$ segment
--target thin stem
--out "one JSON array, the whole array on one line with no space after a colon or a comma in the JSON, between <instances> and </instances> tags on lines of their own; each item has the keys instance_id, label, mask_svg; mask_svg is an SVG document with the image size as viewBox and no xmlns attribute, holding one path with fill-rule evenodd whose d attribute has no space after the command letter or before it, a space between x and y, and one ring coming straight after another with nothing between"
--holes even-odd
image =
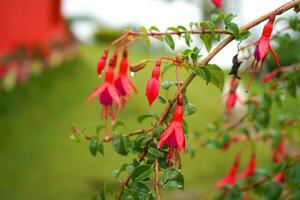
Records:
<instances>
[{"instance_id":1,"label":"thin stem","mask_svg":"<svg viewBox=\"0 0 300 200\"><path fill-rule=\"evenodd\" d=\"M160 190L159 177L159 165L158 158L155 158L155 186L156 196L157 200L161 200Z\"/></svg>"},{"instance_id":2,"label":"thin stem","mask_svg":"<svg viewBox=\"0 0 300 200\"><path fill-rule=\"evenodd\" d=\"M183 31L179 31L161 32L152 32L142 33L130 31L126 33L128 33L128 35L136 36L145 35L154 37L161 36L169 34L170 35L179 35L179 36L186 33L193 34L208 34L215 33L231 35L231 33L223 29L214 29L213 31L208 29L201 29L203 30L194 31L196 30Z\"/></svg>"}]
</instances>

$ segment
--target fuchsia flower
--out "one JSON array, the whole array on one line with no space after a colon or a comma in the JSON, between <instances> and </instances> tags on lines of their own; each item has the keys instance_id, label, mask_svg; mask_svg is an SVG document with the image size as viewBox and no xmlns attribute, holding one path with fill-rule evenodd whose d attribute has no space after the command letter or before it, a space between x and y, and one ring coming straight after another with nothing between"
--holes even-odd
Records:
<instances>
[{"instance_id":1,"label":"fuchsia flower","mask_svg":"<svg viewBox=\"0 0 300 200\"><path fill-rule=\"evenodd\" d=\"M248 165L248 166L240 175L241 178L249 177L253 175L255 171L256 167L256 157L255 153L252 153L252 154L249 160Z\"/></svg>"},{"instance_id":2,"label":"fuchsia flower","mask_svg":"<svg viewBox=\"0 0 300 200\"><path fill-rule=\"evenodd\" d=\"M236 90L238 86L238 83L235 77L233 77L230 83L230 89L228 93L227 92L226 109L227 115L230 116L232 115L234 107L236 103L236 101L240 101L238 102L242 103L238 96L237 97Z\"/></svg>"},{"instance_id":3,"label":"fuchsia flower","mask_svg":"<svg viewBox=\"0 0 300 200\"><path fill-rule=\"evenodd\" d=\"M284 175L282 171L281 171L277 173L273 178L274 181L280 183L282 183L284 180Z\"/></svg>"},{"instance_id":4,"label":"fuchsia flower","mask_svg":"<svg viewBox=\"0 0 300 200\"><path fill-rule=\"evenodd\" d=\"M257 40L257 45L255 50L254 52L254 56L257 61L263 63L269 51L270 50L272 54L277 65L280 66L279 60L275 52L270 43L270 40L273 29L273 25L275 20L276 14L274 14L270 16L268 21L266 25L264 26L263 30L262 35L258 41ZM257 67L253 68L254 72L256 72L256 68Z\"/></svg>"},{"instance_id":5,"label":"fuchsia flower","mask_svg":"<svg viewBox=\"0 0 300 200\"><path fill-rule=\"evenodd\" d=\"M114 81L115 88L116 88L119 95L122 98L123 104L124 105L126 101L125 97L129 95L130 97L132 89L135 93L137 93L137 89L136 88L129 78L128 75L128 70L129 64L128 66L127 52L127 48L125 47L123 51L123 56L120 63L120 68L119 72Z\"/></svg>"},{"instance_id":6,"label":"fuchsia flower","mask_svg":"<svg viewBox=\"0 0 300 200\"><path fill-rule=\"evenodd\" d=\"M102 56L99 60L97 64L97 73L99 77L101 75L104 68L105 68L107 57L108 52L106 51L105 51Z\"/></svg>"},{"instance_id":7,"label":"fuchsia flower","mask_svg":"<svg viewBox=\"0 0 300 200\"><path fill-rule=\"evenodd\" d=\"M175 153L176 159L176 163L178 162L179 158L179 154L183 152L185 150L186 140L185 142L185 137L182 125L183 115L184 117L184 111L183 102L181 94L179 94L178 97L177 101L177 105L174 111L172 120L168 127L167 128L160 137L159 140L158 144L158 148L160 148L166 145L169 147L167 158L167 162L170 165L173 159Z\"/></svg>"},{"instance_id":8,"label":"fuchsia flower","mask_svg":"<svg viewBox=\"0 0 300 200\"><path fill-rule=\"evenodd\" d=\"M159 87L160 83L159 81L160 75L160 71L161 61L162 60L158 59L154 68L152 71L152 74L150 79L148 80L146 90L146 94L149 104L150 107L152 104L158 96L159 92Z\"/></svg>"},{"instance_id":9,"label":"fuchsia flower","mask_svg":"<svg viewBox=\"0 0 300 200\"><path fill-rule=\"evenodd\" d=\"M216 185L217 188L221 188L227 185L229 185L233 186L235 184L236 180L236 175L239 167L240 159L240 153L238 153L232 166L230 169L230 170L227 176L218 181L218 183Z\"/></svg>"},{"instance_id":10,"label":"fuchsia flower","mask_svg":"<svg viewBox=\"0 0 300 200\"><path fill-rule=\"evenodd\" d=\"M223 4L222 0L212 0L212 2L217 8L221 8L222 6L222 2Z\"/></svg>"},{"instance_id":11,"label":"fuchsia flower","mask_svg":"<svg viewBox=\"0 0 300 200\"><path fill-rule=\"evenodd\" d=\"M277 147L273 150L272 155L273 162L276 163L280 162L281 157L282 157L285 152L284 141L284 137L282 136L279 143Z\"/></svg>"},{"instance_id":12,"label":"fuchsia flower","mask_svg":"<svg viewBox=\"0 0 300 200\"><path fill-rule=\"evenodd\" d=\"M103 107L102 117L107 121L108 117L110 117L113 121L115 120L115 116L111 106L115 105L117 107L115 108L120 108L121 105L117 90L116 89L114 85L114 68L116 65L117 60L117 56L116 53L110 61L109 66L106 71L104 83L103 83L93 91L91 95L87 98L87 102L89 102L96 97L99 97L99 101L100 103Z\"/></svg>"}]
</instances>

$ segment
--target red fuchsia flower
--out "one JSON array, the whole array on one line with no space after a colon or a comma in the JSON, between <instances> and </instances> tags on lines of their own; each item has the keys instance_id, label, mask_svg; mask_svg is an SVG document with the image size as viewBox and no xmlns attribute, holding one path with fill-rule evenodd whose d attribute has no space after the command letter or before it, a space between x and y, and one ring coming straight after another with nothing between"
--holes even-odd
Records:
<instances>
[{"instance_id":1,"label":"red fuchsia flower","mask_svg":"<svg viewBox=\"0 0 300 200\"><path fill-rule=\"evenodd\" d=\"M222 6L222 2L223 4L222 0L212 0L212 2L217 8L221 8Z\"/></svg>"},{"instance_id":2,"label":"red fuchsia flower","mask_svg":"<svg viewBox=\"0 0 300 200\"><path fill-rule=\"evenodd\" d=\"M248 166L240 175L241 178L244 178L252 176L254 174L256 167L256 157L255 153L252 153L252 154L248 162Z\"/></svg>"},{"instance_id":3,"label":"red fuchsia flower","mask_svg":"<svg viewBox=\"0 0 300 200\"><path fill-rule=\"evenodd\" d=\"M227 92L226 108L226 112L228 116L231 116L233 112L234 107L236 103L236 101L240 101L238 102L242 103L238 96L237 95L236 91L238 86L238 83L235 77L234 76L230 83L230 89L228 93Z\"/></svg>"},{"instance_id":4,"label":"red fuchsia flower","mask_svg":"<svg viewBox=\"0 0 300 200\"><path fill-rule=\"evenodd\" d=\"M137 93L137 89L129 78L128 75L128 70L129 64L128 66L127 52L127 48L125 47L123 51L123 56L120 63L120 69L118 74L114 81L115 87L116 88L119 95L122 99L123 103L123 106L126 102L126 96L130 96L132 90L136 93Z\"/></svg>"},{"instance_id":5,"label":"red fuchsia flower","mask_svg":"<svg viewBox=\"0 0 300 200\"><path fill-rule=\"evenodd\" d=\"M158 148L161 148L166 145L169 147L168 152L167 158L167 162L170 166L172 162L175 153L176 158L176 162L174 163L178 163L179 159L179 154L183 152L185 149L186 142L182 124L183 117L184 115L184 111L183 102L181 94L179 94L178 97L177 101L177 105L174 111L172 120L171 122L167 128L160 137L159 140L158 144Z\"/></svg>"},{"instance_id":6,"label":"red fuchsia flower","mask_svg":"<svg viewBox=\"0 0 300 200\"><path fill-rule=\"evenodd\" d=\"M233 186L235 184L236 180L236 175L239 167L240 159L240 153L238 153L232 166L230 169L230 170L227 176L218 181L218 183L216 185L217 188L221 188L227 185L229 185Z\"/></svg>"},{"instance_id":7,"label":"red fuchsia flower","mask_svg":"<svg viewBox=\"0 0 300 200\"><path fill-rule=\"evenodd\" d=\"M0 78L4 77L8 71L6 66L5 65L0 63Z\"/></svg>"},{"instance_id":8,"label":"red fuchsia flower","mask_svg":"<svg viewBox=\"0 0 300 200\"><path fill-rule=\"evenodd\" d=\"M268 81L272 80L272 78L279 72L276 70L274 70L264 76L262 79L262 82L265 83L270 82Z\"/></svg>"},{"instance_id":9,"label":"red fuchsia flower","mask_svg":"<svg viewBox=\"0 0 300 200\"><path fill-rule=\"evenodd\" d=\"M108 51L105 51L102 55L97 64L97 73L99 77L101 75L104 68L105 68L107 57Z\"/></svg>"},{"instance_id":10,"label":"red fuchsia flower","mask_svg":"<svg viewBox=\"0 0 300 200\"><path fill-rule=\"evenodd\" d=\"M282 136L279 143L277 147L273 150L272 155L273 162L276 163L280 162L281 157L282 157L285 152L284 141L284 137Z\"/></svg>"},{"instance_id":11,"label":"red fuchsia flower","mask_svg":"<svg viewBox=\"0 0 300 200\"><path fill-rule=\"evenodd\" d=\"M274 181L280 183L282 183L284 180L284 175L282 171L281 171L277 173L273 178Z\"/></svg>"},{"instance_id":12,"label":"red fuchsia flower","mask_svg":"<svg viewBox=\"0 0 300 200\"><path fill-rule=\"evenodd\" d=\"M269 18L268 22L267 23L264 27L263 30L262 35L258 41L257 40L257 45L255 50L254 52L254 56L257 62L261 62L261 66L264 61L269 51L270 50L272 54L277 65L280 66L279 60L275 52L270 43L270 40L273 29L273 25L275 20L276 14L272 14ZM258 66L254 66L253 71L255 74L256 72L256 67Z\"/></svg>"},{"instance_id":13,"label":"red fuchsia flower","mask_svg":"<svg viewBox=\"0 0 300 200\"><path fill-rule=\"evenodd\" d=\"M114 85L114 68L116 61L116 56L114 56L110 61L109 67L108 67L106 71L104 83L103 83L93 91L91 95L87 98L87 102L89 102L96 97L99 97L99 101L103 108L102 112L102 116L105 120L106 133L108 136L108 118L111 117L113 124L115 120L115 114L112 107L114 104L116 108L120 108L121 105L119 96L117 91Z\"/></svg>"},{"instance_id":14,"label":"red fuchsia flower","mask_svg":"<svg viewBox=\"0 0 300 200\"><path fill-rule=\"evenodd\" d=\"M159 88L160 82L159 83L160 75L160 71L161 61L162 60L158 59L154 68L152 71L152 74L150 79L148 80L146 90L146 94L149 104L150 107L152 104L158 96L159 92Z\"/></svg>"}]
</instances>

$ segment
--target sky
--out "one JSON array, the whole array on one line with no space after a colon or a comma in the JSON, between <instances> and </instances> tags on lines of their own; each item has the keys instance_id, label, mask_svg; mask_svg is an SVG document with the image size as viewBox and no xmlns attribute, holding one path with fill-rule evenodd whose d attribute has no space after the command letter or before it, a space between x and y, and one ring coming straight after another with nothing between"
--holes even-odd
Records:
<instances>
[{"instance_id":1,"label":"sky","mask_svg":"<svg viewBox=\"0 0 300 200\"><path fill-rule=\"evenodd\" d=\"M174 0L170 2L163 0L63 0L63 13L66 17L83 16L87 16L95 18L106 25L118 27L122 26L123 27L132 24L139 26L151 27L149 26L154 25L163 30L170 26L183 25L188 26L190 22L195 22L200 20L202 15L199 8L202 0L184 1L186 0ZM242 25L251 20L271 10L288 1L289 0L224 0L225 4L227 3L229 11L239 16L234 20L240 25ZM228 47L224 49L222 53L215 57L212 62L226 66L230 65L232 57L235 55L236 43L232 43ZM80 23L75 26L73 30L76 36L83 41L88 41L96 27L94 24ZM261 34L261 29L263 25L263 24L250 31L257 35Z\"/></svg>"}]
</instances>

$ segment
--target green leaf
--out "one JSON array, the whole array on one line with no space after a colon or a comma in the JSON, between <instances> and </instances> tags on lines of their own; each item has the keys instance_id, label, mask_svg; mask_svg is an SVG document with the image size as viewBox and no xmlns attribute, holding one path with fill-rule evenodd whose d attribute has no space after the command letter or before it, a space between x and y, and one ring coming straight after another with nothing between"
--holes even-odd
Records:
<instances>
[{"instance_id":1,"label":"green leaf","mask_svg":"<svg viewBox=\"0 0 300 200\"><path fill-rule=\"evenodd\" d=\"M96 131L97 135L102 129L104 129L105 126L102 124L101 124L97 126Z\"/></svg>"},{"instance_id":2,"label":"green leaf","mask_svg":"<svg viewBox=\"0 0 300 200\"><path fill-rule=\"evenodd\" d=\"M210 74L210 82L213 84L222 91L224 86L224 73L217 65L213 64L209 64L204 67L207 68L209 70Z\"/></svg>"},{"instance_id":3,"label":"green leaf","mask_svg":"<svg viewBox=\"0 0 300 200\"><path fill-rule=\"evenodd\" d=\"M243 31L245 32L240 32L238 36L235 38L240 41L247 39L251 34L249 31Z\"/></svg>"},{"instance_id":4,"label":"green leaf","mask_svg":"<svg viewBox=\"0 0 300 200\"><path fill-rule=\"evenodd\" d=\"M190 46L192 40L190 34L189 33L185 33L184 37L185 39L186 44L189 46Z\"/></svg>"},{"instance_id":5,"label":"green leaf","mask_svg":"<svg viewBox=\"0 0 300 200\"><path fill-rule=\"evenodd\" d=\"M148 150L149 153L154 156L160 158L165 158L166 156L166 154L162 151L156 148L152 147L151 146Z\"/></svg>"},{"instance_id":6,"label":"green leaf","mask_svg":"<svg viewBox=\"0 0 300 200\"><path fill-rule=\"evenodd\" d=\"M296 184L300 183L300 163L295 163L297 164L293 164L289 169L287 175L287 179L290 180L288 181Z\"/></svg>"},{"instance_id":7,"label":"green leaf","mask_svg":"<svg viewBox=\"0 0 300 200\"><path fill-rule=\"evenodd\" d=\"M159 116L155 113L150 111L148 112L147 112L139 116L138 116L137 120L140 124L141 123L146 119L149 118L151 118L159 119Z\"/></svg>"},{"instance_id":8,"label":"green leaf","mask_svg":"<svg viewBox=\"0 0 300 200\"><path fill-rule=\"evenodd\" d=\"M224 19L224 24L227 26L230 22L231 24L231 21L237 16L235 15L234 15L230 13L231 14L226 15Z\"/></svg>"},{"instance_id":9,"label":"green leaf","mask_svg":"<svg viewBox=\"0 0 300 200\"><path fill-rule=\"evenodd\" d=\"M293 16L289 18L289 24L290 28L296 31L297 30L298 20L297 16Z\"/></svg>"},{"instance_id":10,"label":"green leaf","mask_svg":"<svg viewBox=\"0 0 300 200\"><path fill-rule=\"evenodd\" d=\"M150 46L150 40L148 36L146 35L147 33L147 29L144 27L140 27L139 31L140 35L139 39L140 38L143 42L146 42L144 43L148 46Z\"/></svg>"},{"instance_id":11,"label":"green leaf","mask_svg":"<svg viewBox=\"0 0 300 200\"><path fill-rule=\"evenodd\" d=\"M295 79L291 77L291 78L288 79L288 81L287 90L290 95L295 98L296 96L297 83L296 83Z\"/></svg>"},{"instance_id":12,"label":"green leaf","mask_svg":"<svg viewBox=\"0 0 300 200\"><path fill-rule=\"evenodd\" d=\"M171 35L170 34L166 34L164 37L165 42L167 43L170 48L174 50L175 46L174 41Z\"/></svg>"},{"instance_id":13,"label":"green leaf","mask_svg":"<svg viewBox=\"0 0 300 200\"><path fill-rule=\"evenodd\" d=\"M202 22L201 21L200 26L204 28L209 29L212 31L214 31L215 27L215 25L212 21L208 20Z\"/></svg>"},{"instance_id":14,"label":"green leaf","mask_svg":"<svg viewBox=\"0 0 300 200\"><path fill-rule=\"evenodd\" d=\"M194 67L191 68L194 74L201 77L202 78L206 81L206 85L207 84L210 82L211 76L210 72L207 68L203 67L196 67L198 66Z\"/></svg>"},{"instance_id":15,"label":"green leaf","mask_svg":"<svg viewBox=\"0 0 300 200\"><path fill-rule=\"evenodd\" d=\"M184 26L180 25L176 28L179 30L183 31L184 32L188 32L188 31Z\"/></svg>"},{"instance_id":16,"label":"green leaf","mask_svg":"<svg viewBox=\"0 0 300 200\"><path fill-rule=\"evenodd\" d=\"M118 153L125 156L128 154L127 144L128 142L127 143L127 138L122 137L124 136L118 135L114 137L112 141L112 145L114 150Z\"/></svg>"},{"instance_id":17,"label":"green leaf","mask_svg":"<svg viewBox=\"0 0 300 200\"><path fill-rule=\"evenodd\" d=\"M190 103L188 103L184 105L184 115L186 115L186 116L194 114L197 110L197 107L194 105Z\"/></svg>"},{"instance_id":18,"label":"green leaf","mask_svg":"<svg viewBox=\"0 0 300 200\"><path fill-rule=\"evenodd\" d=\"M98 147L99 143L98 138L95 137L91 139L89 149L90 149L90 153L94 156L96 156L96 155L98 151Z\"/></svg>"},{"instance_id":19,"label":"green leaf","mask_svg":"<svg viewBox=\"0 0 300 200\"><path fill-rule=\"evenodd\" d=\"M126 187L122 195L121 200L155 200L150 192L149 188L144 184L140 182L132 182Z\"/></svg>"},{"instance_id":20,"label":"green leaf","mask_svg":"<svg viewBox=\"0 0 300 200\"><path fill-rule=\"evenodd\" d=\"M167 102L167 100L160 96L159 95L158 100L159 102L163 104L166 104Z\"/></svg>"},{"instance_id":21,"label":"green leaf","mask_svg":"<svg viewBox=\"0 0 300 200\"><path fill-rule=\"evenodd\" d=\"M104 148L103 143L99 143L98 145L98 149L99 153L102 153L100 154L104 155Z\"/></svg>"},{"instance_id":22,"label":"green leaf","mask_svg":"<svg viewBox=\"0 0 300 200\"><path fill-rule=\"evenodd\" d=\"M204 44L207 51L207 52L211 52L210 51L212 47L213 38L214 38L212 34L203 34L205 35L201 35L200 37Z\"/></svg>"},{"instance_id":23,"label":"green leaf","mask_svg":"<svg viewBox=\"0 0 300 200\"><path fill-rule=\"evenodd\" d=\"M264 194L267 200L279 200L281 195L282 189L280 184L275 182L271 182L266 185L264 190Z\"/></svg>"},{"instance_id":24,"label":"green leaf","mask_svg":"<svg viewBox=\"0 0 300 200\"><path fill-rule=\"evenodd\" d=\"M153 171L153 165L141 165L137 167L136 167L132 173L131 177L134 182L145 179L146 178L150 176L150 175Z\"/></svg>"},{"instance_id":25,"label":"green leaf","mask_svg":"<svg viewBox=\"0 0 300 200\"><path fill-rule=\"evenodd\" d=\"M160 32L160 30L155 26L151 26L149 30L150 31Z\"/></svg>"},{"instance_id":26,"label":"green leaf","mask_svg":"<svg viewBox=\"0 0 300 200\"><path fill-rule=\"evenodd\" d=\"M165 172L162 176L160 182L162 188L167 189L184 189L184 179L183 175L179 171L174 168L169 169L171 170Z\"/></svg>"},{"instance_id":27,"label":"green leaf","mask_svg":"<svg viewBox=\"0 0 300 200\"><path fill-rule=\"evenodd\" d=\"M239 36L239 26L238 28L237 24L233 23L230 23L226 25L225 29L229 32L236 38Z\"/></svg>"}]
</instances>

